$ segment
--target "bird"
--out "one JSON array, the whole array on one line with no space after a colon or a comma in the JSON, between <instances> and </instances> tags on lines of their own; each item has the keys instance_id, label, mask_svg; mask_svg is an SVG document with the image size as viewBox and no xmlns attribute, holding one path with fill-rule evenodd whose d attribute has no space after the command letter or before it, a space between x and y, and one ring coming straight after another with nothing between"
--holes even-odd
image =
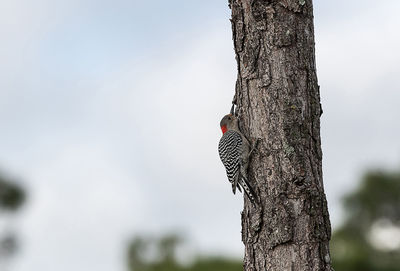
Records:
<instances>
[{"instance_id":1,"label":"bird","mask_svg":"<svg viewBox=\"0 0 400 271\"><path fill-rule=\"evenodd\" d=\"M256 199L254 191L249 184L247 174L250 156L254 148L251 148L250 142L247 139L241 132L239 128L239 121L237 116L235 116L231 109L231 113L224 116L220 122L220 127L223 134L219 142L218 148L219 156L226 170L226 173L229 181L232 185L232 191L235 195L237 187L241 192L241 187L245 193L252 203L256 203Z\"/></svg>"}]
</instances>

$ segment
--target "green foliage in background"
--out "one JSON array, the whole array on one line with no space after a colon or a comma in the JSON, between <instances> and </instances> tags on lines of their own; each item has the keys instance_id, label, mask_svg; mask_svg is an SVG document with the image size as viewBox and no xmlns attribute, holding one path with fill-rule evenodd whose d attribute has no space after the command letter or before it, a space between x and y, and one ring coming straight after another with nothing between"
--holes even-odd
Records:
<instances>
[{"instance_id":1,"label":"green foliage in background","mask_svg":"<svg viewBox=\"0 0 400 271\"><path fill-rule=\"evenodd\" d=\"M17 184L1 175L0 176L0 211L3 210L14 212L22 205L25 199L25 193L21 186L17 185ZM18 245L17 237L14 233L5 231L7 232L0 231L0 262L4 262L6 258L8 258L13 255L17 251Z\"/></svg>"},{"instance_id":2,"label":"green foliage in background","mask_svg":"<svg viewBox=\"0 0 400 271\"><path fill-rule=\"evenodd\" d=\"M149 238L139 237L135 238L131 243L128 250L128 262L130 270L135 271L202 271L206 270L213 271L239 271L243 270L241 261L218 257L204 257L198 258L188 264L181 264L176 258L176 250L183 240L177 235L172 234L153 240Z\"/></svg>"},{"instance_id":3,"label":"green foliage in background","mask_svg":"<svg viewBox=\"0 0 400 271\"><path fill-rule=\"evenodd\" d=\"M331 243L331 252L333 260L333 264L336 271L356 271L360 270L369 271L400 271L400 247L396 245L396 238L400 238L399 236L389 236L383 243L377 244L374 240L374 229L378 228L382 232L388 229L395 229L394 234L400 235L400 172L386 172L374 171L366 174L357 190L348 195L343 199L346 215L345 223L339 229L334 232Z\"/></svg>"},{"instance_id":4,"label":"green foliage in background","mask_svg":"<svg viewBox=\"0 0 400 271\"><path fill-rule=\"evenodd\" d=\"M0 177L0 209L10 210L13 211L17 209L21 206L25 199L25 195L24 191L21 187L14 183L1 176Z\"/></svg>"}]
</instances>

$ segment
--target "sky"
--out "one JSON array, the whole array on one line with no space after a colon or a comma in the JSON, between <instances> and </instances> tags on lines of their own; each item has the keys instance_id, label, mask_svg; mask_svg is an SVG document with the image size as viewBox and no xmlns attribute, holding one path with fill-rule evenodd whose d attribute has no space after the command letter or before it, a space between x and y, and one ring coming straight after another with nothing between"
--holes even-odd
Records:
<instances>
[{"instance_id":1,"label":"sky","mask_svg":"<svg viewBox=\"0 0 400 271\"><path fill-rule=\"evenodd\" d=\"M206 254L217 253L239 257L243 252L240 233L241 196L233 196L217 152L217 146L221 133L218 126L221 118L230 108L236 77L236 69L227 1L172 1L17 0L0 2L0 170L23 184L29 195L25 207L7 223L2 223L3 230L15 226L21 238L21 250L10 266L11 271L49 270L100 271L125 270L125 252L128 241L137 234L159 235L171 231L181 232L188 238L188 249ZM374 1L323 1L314 2L317 69L324 113L321 118L324 182L333 227L337 227L344 218L339 199L355 187L363 171L372 167L396 169L400 162L400 93L398 83L400 49L400 2L396 0Z\"/></svg>"}]
</instances>

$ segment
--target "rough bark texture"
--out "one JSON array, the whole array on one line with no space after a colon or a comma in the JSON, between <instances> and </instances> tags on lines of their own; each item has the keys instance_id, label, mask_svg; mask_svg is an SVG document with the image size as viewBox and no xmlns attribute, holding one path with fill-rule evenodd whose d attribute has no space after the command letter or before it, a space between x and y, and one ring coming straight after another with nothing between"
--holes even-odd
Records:
<instances>
[{"instance_id":1,"label":"rough bark texture","mask_svg":"<svg viewBox=\"0 0 400 271\"><path fill-rule=\"evenodd\" d=\"M322 172L322 157L320 135L320 117L322 113L316 73L314 46L313 9L311 0L229 0L232 13L232 21L233 38L238 66L238 75L235 98L242 131L253 143L257 137L261 140L249 166L249 179L261 202L259 206L253 206L246 198L242 218L242 239L245 245L244 270L300 270L332 270L330 261L329 246L331 231L326 199L323 189Z\"/></svg>"}]
</instances>

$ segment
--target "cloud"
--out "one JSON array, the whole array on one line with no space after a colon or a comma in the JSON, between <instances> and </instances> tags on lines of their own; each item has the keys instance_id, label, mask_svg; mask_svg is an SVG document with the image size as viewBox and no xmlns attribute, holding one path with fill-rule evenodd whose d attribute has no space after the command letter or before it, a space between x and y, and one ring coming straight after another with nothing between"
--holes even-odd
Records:
<instances>
[{"instance_id":1,"label":"cloud","mask_svg":"<svg viewBox=\"0 0 400 271\"><path fill-rule=\"evenodd\" d=\"M223 167L218 158L217 146L220 135L218 124L221 116L229 112L236 74L236 66L231 43L230 29L226 28L222 33L218 30L214 32L198 33L196 38L186 38L191 42L175 42L183 46L174 49L166 48L162 58L149 60L146 64L110 80L112 84L103 88L112 91L121 90L110 103L119 106L114 109L132 129L127 132L135 146L135 163L131 168L141 177L148 205L151 206L153 217L148 220L148 228L158 231L169 229L185 228L195 235L201 250L213 247L228 250L233 253L242 247L240 242L228 249L220 240L229 240L230 236L240 232L239 214L241 199L232 197ZM210 218L220 222L223 211L227 215L223 221L237 221L237 227L230 226L229 232L224 229L226 224L215 225L208 223ZM225 206L230 208L229 212L224 211Z\"/></svg>"},{"instance_id":2,"label":"cloud","mask_svg":"<svg viewBox=\"0 0 400 271\"><path fill-rule=\"evenodd\" d=\"M49 157L43 156L31 169L28 175L32 184L30 191L30 199L21 220L24 242L24 248L17 270L26 270L31 268L67 270L83 270L97 266L99 270L123 265L120 257L125 249L122 244L129 236L136 222L143 219L142 215L149 211L144 203L138 179L120 169L118 164L110 158L109 151L101 148L102 144L84 142L76 145L64 145Z\"/></svg>"},{"instance_id":3,"label":"cloud","mask_svg":"<svg viewBox=\"0 0 400 271\"><path fill-rule=\"evenodd\" d=\"M325 185L329 200L332 220L334 226L340 223L341 218L340 205L340 196L347 192L356 185L362 171L371 166L396 167L400 160L400 144L398 140L400 133L400 128L394 124L400 116L400 111L396 103L400 98L400 94L395 90L398 61L400 61L400 54L397 49L400 45L400 36L392 30L400 25L400 21L396 12L400 7L398 1L387 1L374 5L367 5L362 8L353 11L352 16L339 17L332 24L321 21L316 26L316 48L318 73L321 90L322 104L324 111L322 118L322 141L324 153L324 167Z\"/></svg>"},{"instance_id":4,"label":"cloud","mask_svg":"<svg viewBox=\"0 0 400 271\"><path fill-rule=\"evenodd\" d=\"M146 231L157 232L185 228L193 238L201 251L222 250L235 254L241 251L239 214L242 201L239 196L233 197L217 154L217 145L220 135L218 125L220 117L228 111L232 97L236 70L231 42L229 22L225 22L226 30L197 32L188 36L175 38L181 47L165 48L160 59L150 58L142 65L138 66L136 61L118 66L119 73L112 73L98 81L76 86L70 82L54 92L49 88L40 89L37 85L37 96L22 100L24 111L19 116L16 127L9 123L9 157L1 157L2 161L26 180L31 196L30 204L20 218L24 241L24 251L16 263L16 270L38 269L83 270L94 268L98 270L107 270L123 264L122 254L125 242L130 234ZM237 221L226 230L228 221ZM22 103L15 97L15 105ZM226 247L227 242L232 242L232 246ZM27 140L29 144L19 145ZM20 136L14 137L17 130ZM210 224L209 219L217 223Z\"/></svg>"}]
</instances>

